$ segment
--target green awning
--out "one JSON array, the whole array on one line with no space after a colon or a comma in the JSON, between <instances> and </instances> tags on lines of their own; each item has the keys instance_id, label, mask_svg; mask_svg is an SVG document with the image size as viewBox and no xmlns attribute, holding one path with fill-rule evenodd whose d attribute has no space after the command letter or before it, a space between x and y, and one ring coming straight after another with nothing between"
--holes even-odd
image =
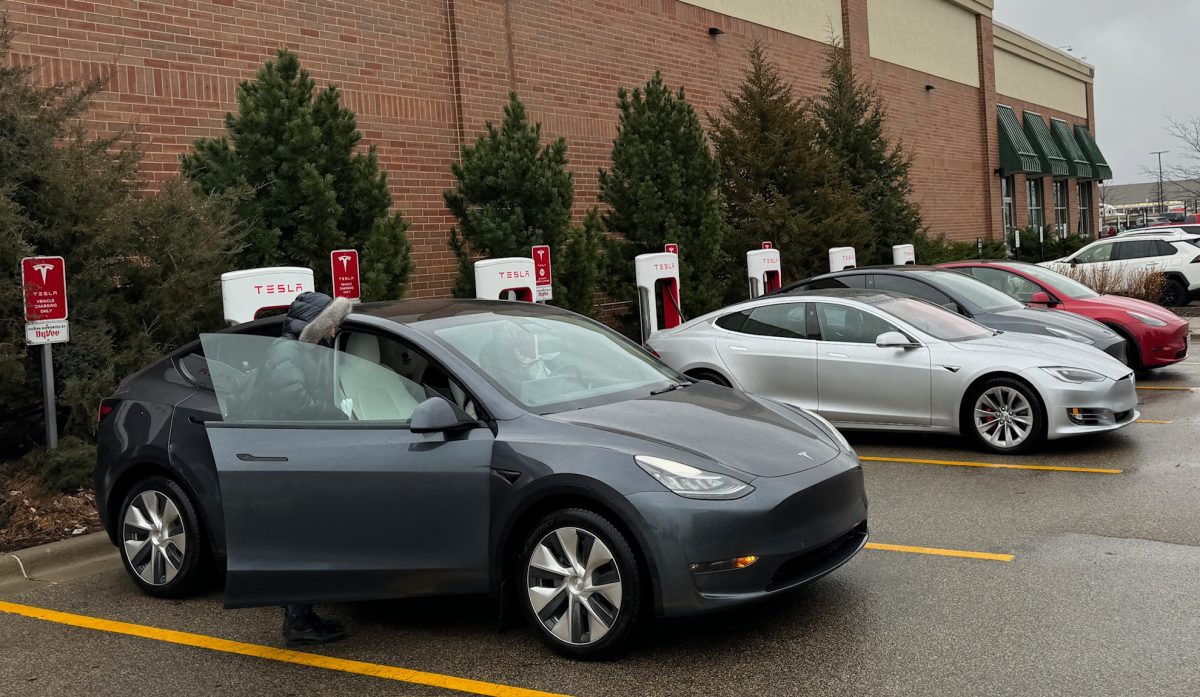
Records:
<instances>
[{"instance_id":1,"label":"green awning","mask_svg":"<svg viewBox=\"0 0 1200 697\"><path fill-rule=\"evenodd\" d=\"M1023 115L1024 130L1028 139L1040 157L1043 171L1049 173L1055 177L1070 177L1070 171L1066 161L1054 140L1049 128L1040 114L1024 110Z\"/></svg>"},{"instance_id":2,"label":"green awning","mask_svg":"<svg viewBox=\"0 0 1200 697\"><path fill-rule=\"evenodd\" d=\"M1020 173L1039 175L1043 173L1041 160L1026 136L1012 108L1004 105L997 105L1000 152L1000 167L1004 176Z\"/></svg>"},{"instance_id":3,"label":"green awning","mask_svg":"<svg viewBox=\"0 0 1200 697\"><path fill-rule=\"evenodd\" d=\"M1089 129L1081 125L1075 125L1075 136L1086 157L1093 166L1095 179L1102 180L1108 180L1112 178L1112 172Z\"/></svg>"},{"instance_id":4,"label":"green awning","mask_svg":"<svg viewBox=\"0 0 1200 697\"><path fill-rule=\"evenodd\" d=\"M1067 161L1072 176L1082 179L1089 180L1094 178L1094 172L1091 164L1086 157L1073 136L1069 124L1061 119L1051 118L1051 130L1056 142Z\"/></svg>"}]
</instances>

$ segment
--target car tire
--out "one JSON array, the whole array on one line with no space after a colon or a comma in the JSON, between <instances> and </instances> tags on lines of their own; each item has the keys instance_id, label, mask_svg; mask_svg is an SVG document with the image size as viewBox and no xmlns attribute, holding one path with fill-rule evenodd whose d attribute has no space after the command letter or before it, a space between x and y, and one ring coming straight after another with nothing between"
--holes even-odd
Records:
<instances>
[{"instance_id":1,"label":"car tire","mask_svg":"<svg viewBox=\"0 0 1200 697\"><path fill-rule=\"evenodd\" d=\"M1161 304L1166 307L1176 307L1188 304L1188 293L1187 289L1179 280L1172 278L1168 278L1164 287Z\"/></svg>"},{"instance_id":2,"label":"car tire","mask_svg":"<svg viewBox=\"0 0 1200 697\"><path fill-rule=\"evenodd\" d=\"M696 370L685 374L694 379L700 381L709 382L716 385L724 387L731 387L731 383L721 375L712 371L704 370Z\"/></svg>"},{"instance_id":3,"label":"car tire","mask_svg":"<svg viewBox=\"0 0 1200 697\"><path fill-rule=\"evenodd\" d=\"M643 599L642 573L636 556L625 536L606 517L590 510L573 508L556 511L542 519L527 536L515 572L514 584L524 614L531 627L552 650L571 658L589 660L609 658L625 649L642 613ZM591 636L601 628L603 632L597 639Z\"/></svg>"},{"instance_id":4,"label":"car tire","mask_svg":"<svg viewBox=\"0 0 1200 697\"><path fill-rule=\"evenodd\" d=\"M114 522L118 531L118 545L124 568L141 591L152 596L164 598L184 597L202 590L212 579L210 558L206 537L191 499L178 483L166 477L152 476L139 481L125 496Z\"/></svg>"},{"instance_id":5,"label":"car tire","mask_svg":"<svg viewBox=\"0 0 1200 697\"><path fill-rule=\"evenodd\" d=\"M1044 406L1036 391L1024 382L1013 378L997 376L984 381L974 387L964 399L960 427L985 449L1004 454L1019 454L1029 452L1037 447L1045 439L1047 430L1047 418ZM992 418L978 412L990 412L996 414Z\"/></svg>"}]
</instances>

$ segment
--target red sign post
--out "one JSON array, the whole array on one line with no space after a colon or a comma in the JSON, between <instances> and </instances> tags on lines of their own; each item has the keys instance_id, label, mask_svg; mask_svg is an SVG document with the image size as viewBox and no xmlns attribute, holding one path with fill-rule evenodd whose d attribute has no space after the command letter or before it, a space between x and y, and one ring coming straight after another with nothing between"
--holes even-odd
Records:
<instances>
[{"instance_id":1,"label":"red sign post","mask_svg":"<svg viewBox=\"0 0 1200 697\"><path fill-rule=\"evenodd\" d=\"M535 272L536 301L541 302L553 299L551 253L549 245L537 245L532 248L532 257L534 262Z\"/></svg>"},{"instance_id":2,"label":"red sign post","mask_svg":"<svg viewBox=\"0 0 1200 697\"><path fill-rule=\"evenodd\" d=\"M25 318L27 322L37 322L55 320L66 320L68 316L66 289L65 264L63 257L59 256L50 257L27 257L22 260L22 279L25 301Z\"/></svg>"},{"instance_id":3,"label":"red sign post","mask_svg":"<svg viewBox=\"0 0 1200 697\"><path fill-rule=\"evenodd\" d=\"M25 303L26 335L27 343L31 345L42 344L43 389L46 426L46 445L48 449L56 449L58 441L52 354L52 344L69 341L65 262L62 256L26 257L22 261L22 280Z\"/></svg>"},{"instance_id":4,"label":"red sign post","mask_svg":"<svg viewBox=\"0 0 1200 697\"><path fill-rule=\"evenodd\" d=\"M333 298L346 298L356 302L361 299L361 283L358 251L351 249L331 251L331 259Z\"/></svg>"},{"instance_id":5,"label":"red sign post","mask_svg":"<svg viewBox=\"0 0 1200 697\"><path fill-rule=\"evenodd\" d=\"M664 252L670 253L678 255L679 253L679 248L678 244L674 243L666 243L664 246Z\"/></svg>"}]
</instances>

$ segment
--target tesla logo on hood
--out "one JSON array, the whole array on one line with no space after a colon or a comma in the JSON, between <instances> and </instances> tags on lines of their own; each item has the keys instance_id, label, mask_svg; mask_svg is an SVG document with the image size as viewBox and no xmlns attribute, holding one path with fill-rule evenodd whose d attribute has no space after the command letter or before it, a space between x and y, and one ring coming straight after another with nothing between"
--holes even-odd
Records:
<instances>
[{"instance_id":1,"label":"tesla logo on hood","mask_svg":"<svg viewBox=\"0 0 1200 697\"><path fill-rule=\"evenodd\" d=\"M814 458L805 451L802 451L797 454L800 456L802 456L810 460L814 460Z\"/></svg>"}]
</instances>

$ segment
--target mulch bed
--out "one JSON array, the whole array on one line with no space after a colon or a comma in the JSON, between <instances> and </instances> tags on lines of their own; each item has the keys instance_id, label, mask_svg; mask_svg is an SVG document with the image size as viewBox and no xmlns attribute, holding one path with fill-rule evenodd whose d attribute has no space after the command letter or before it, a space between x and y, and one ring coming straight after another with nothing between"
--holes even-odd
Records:
<instances>
[{"instance_id":1,"label":"mulch bed","mask_svg":"<svg viewBox=\"0 0 1200 697\"><path fill-rule=\"evenodd\" d=\"M93 491L84 489L69 493L43 494L38 478L26 473L7 475L0 471L0 554L101 530Z\"/></svg>"}]
</instances>

